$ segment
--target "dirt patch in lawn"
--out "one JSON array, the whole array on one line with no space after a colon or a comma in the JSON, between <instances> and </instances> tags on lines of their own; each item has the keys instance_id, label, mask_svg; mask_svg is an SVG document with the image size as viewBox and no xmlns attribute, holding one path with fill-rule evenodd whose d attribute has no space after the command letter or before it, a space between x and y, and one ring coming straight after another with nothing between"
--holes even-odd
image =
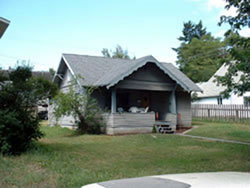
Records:
<instances>
[{"instance_id":1,"label":"dirt patch in lawn","mask_svg":"<svg viewBox=\"0 0 250 188\"><path fill-rule=\"evenodd\" d=\"M191 129L193 127L180 127L182 128L177 128L175 133L182 133L186 131Z\"/></svg>"}]
</instances>

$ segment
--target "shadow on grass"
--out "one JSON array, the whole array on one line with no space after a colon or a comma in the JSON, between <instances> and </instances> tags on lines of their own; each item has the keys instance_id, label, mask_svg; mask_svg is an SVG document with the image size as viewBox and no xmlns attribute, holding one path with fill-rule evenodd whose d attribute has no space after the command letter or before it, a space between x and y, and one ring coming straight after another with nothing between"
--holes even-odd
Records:
<instances>
[{"instance_id":1,"label":"shadow on grass","mask_svg":"<svg viewBox=\"0 0 250 188\"><path fill-rule=\"evenodd\" d=\"M39 142L35 142L33 146L28 152L35 154L43 155L48 156L58 153L69 153L75 151L82 150L83 152L84 148L84 145L82 144L63 143L49 143Z\"/></svg>"},{"instance_id":2,"label":"shadow on grass","mask_svg":"<svg viewBox=\"0 0 250 188\"><path fill-rule=\"evenodd\" d=\"M192 126L199 125L204 125L205 123L201 121L195 120L192 121Z\"/></svg>"}]
</instances>

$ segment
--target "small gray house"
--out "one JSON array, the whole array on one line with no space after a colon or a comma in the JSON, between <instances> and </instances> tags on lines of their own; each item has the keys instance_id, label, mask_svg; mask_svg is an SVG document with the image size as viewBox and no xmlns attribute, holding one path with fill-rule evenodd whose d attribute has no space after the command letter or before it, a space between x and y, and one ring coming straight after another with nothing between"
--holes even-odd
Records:
<instances>
[{"instance_id":1,"label":"small gray house","mask_svg":"<svg viewBox=\"0 0 250 188\"><path fill-rule=\"evenodd\" d=\"M63 54L54 80L63 92L68 92L70 82L76 75L80 75L85 78L78 80L78 84L83 91L85 86L96 86L97 88L93 94L104 113L103 115L106 122L106 134L144 133L152 132L153 125L162 126L167 125L169 131L175 131L177 126L187 127L191 126L191 98L190 93L193 91L201 91L201 89L197 86L186 76L174 66L170 63L162 63L158 61L152 56L147 56L134 60L115 59L103 57L69 54ZM59 120L59 124L63 126L72 126L73 122L72 117L65 117ZM49 121L52 126L55 123L52 112L53 108L51 107L49 113Z\"/></svg>"}]
</instances>

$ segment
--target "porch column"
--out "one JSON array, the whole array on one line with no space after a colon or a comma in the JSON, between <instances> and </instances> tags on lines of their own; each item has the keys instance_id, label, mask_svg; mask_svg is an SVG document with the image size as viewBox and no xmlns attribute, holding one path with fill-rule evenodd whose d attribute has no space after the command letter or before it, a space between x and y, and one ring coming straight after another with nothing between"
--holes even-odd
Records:
<instances>
[{"instance_id":1,"label":"porch column","mask_svg":"<svg viewBox=\"0 0 250 188\"><path fill-rule=\"evenodd\" d=\"M116 105L117 107L116 102L116 90L117 89L113 88L112 88L111 92L112 90L111 99L111 111L112 113L116 113Z\"/></svg>"},{"instance_id":2,"label":"porch column","mask_svg":"<svg viewBox=\"0 0 250 188\"><path fill-rule=\"evenodd\" d=\"M176 114L177 113L176 110L176 102L175 91L177 87L177 83L173 88L173 89L170 96L170 102L169 109L170 113Z\"/></svg>"}]
</instances>

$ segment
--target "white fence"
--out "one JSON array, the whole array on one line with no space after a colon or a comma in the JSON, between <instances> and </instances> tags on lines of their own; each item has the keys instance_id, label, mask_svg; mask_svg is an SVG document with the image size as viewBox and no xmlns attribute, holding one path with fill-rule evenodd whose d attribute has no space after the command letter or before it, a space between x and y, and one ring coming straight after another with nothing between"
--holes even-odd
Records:
<instances>
[{"instance_id":1,"label":"white fence","mask_svg":"<svg viewBox=\"0 0 250 188\"><path fill-rule=\"evenodd\" d=\"M195 118L209 119L209 118L213 119L232 120L243 120L250 119L250 106L238 105L223 105L203 104L193 104L192 107L192 117Z\"/></svg>"}]
</instances>

